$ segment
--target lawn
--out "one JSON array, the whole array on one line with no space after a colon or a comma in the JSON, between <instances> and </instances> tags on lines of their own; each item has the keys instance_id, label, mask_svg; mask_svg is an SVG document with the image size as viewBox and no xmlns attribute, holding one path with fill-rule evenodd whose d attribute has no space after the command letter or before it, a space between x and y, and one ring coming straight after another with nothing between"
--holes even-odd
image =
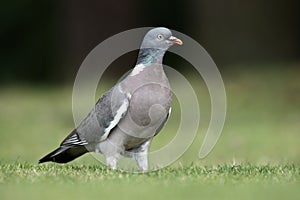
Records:
<instances>
[{"instance_id":1,"label":"lawn","mask_svg":"<svg viewBox=\"0 0 300 200\"><path fill-rule=\"evenodd\" d=\"M241 166L225 165L213 167L189 166L178 168L169 167L158 171L145 174L132 174L109 170L105 167L100 165L58 165L52 164L44 165L40 165L24 163L4 164L2 163L0 168L1 180L1 185L0 190L2 198L7 199L53 199L57 198L62 199L89 199L93 198L106 199L133 199L137 198L150 199L251 199L255 198L264 199L299 199L300 195L298 191L299 187L300 174L300 168L292 165L270 166L255 166L248 164L244 164Z\"/></svg>"},{"instance_id":2,"label":"lawn","mask_svg":"<svg viewBox=\"0 0 300 200\"><path fill-rule=\"evenodd\" d=\"M83 198L88 199L94 198L127 199L139 198L148 199L218 199L300 199L300 171L300 131L300 83L298 76L300 72L299 67L287 65L272 68L264 66L258 67L248 66L241 69L237 66L229 71L222 72L226 89L228 101L228 109L225 127L217 144L209 156L202 160L198 160L198 154L209 120L209 96L203 82L196 80L195 75L191 82L197 94L201 111L201 119L198 134L190 147L178 161L169 167L147 174L133 174L109 170L90 155L86 155L66 165L50 164L37 165L37 161L42 156L57 147L60 142L74 127L72 115L72 86L18 85L3 85L0 89L0 137L0 199L52 199L56 198L65 199ZM151 150L155 150L167 144L173 137L174 130L178 125L180 111L178 103L175 99L171 117L163 131L154 141ZM110 87L112 83L107 81L100 86L98 93Z\"/></svg>"}]
</instances>

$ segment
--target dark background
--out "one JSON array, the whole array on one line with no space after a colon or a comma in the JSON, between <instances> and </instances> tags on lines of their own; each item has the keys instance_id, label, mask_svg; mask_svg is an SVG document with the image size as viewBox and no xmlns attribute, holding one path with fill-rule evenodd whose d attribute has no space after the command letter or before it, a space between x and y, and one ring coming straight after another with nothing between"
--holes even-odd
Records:
<instances>
[{"instance_id":1,"label":"dark background","mask_svg":"<svg viewBox=\"0 0 300 200\"><path fill-rule=\"evenodd\" d=\"M175 0L169 1L153 0L149 1L133 0L119 1L113 0L107 1L91 0L87 1L71 0L56 1L52 0L24 0L20 1L2 1L0 7L0 14L1 24L0 31L1 39L0 58L1 62L0 75L0 83L37 82L53 83L70 82L74 80L77 71L84 58L94 47L107 38L122 31L134 28L148 26L164 26L181 32L197 40L210 54L221 71L229 70L234 66L246 66L250 64L262 64L266 67L273 67L273 63L297 63L300 59L300 17L299 6L296 1L289 0L281 1L264 1L260 0L242 1L233 0L221 1L212 0L190 1ZM128 63L134 63L134 57L130 57Z\"/></svg>"}]
</instances>

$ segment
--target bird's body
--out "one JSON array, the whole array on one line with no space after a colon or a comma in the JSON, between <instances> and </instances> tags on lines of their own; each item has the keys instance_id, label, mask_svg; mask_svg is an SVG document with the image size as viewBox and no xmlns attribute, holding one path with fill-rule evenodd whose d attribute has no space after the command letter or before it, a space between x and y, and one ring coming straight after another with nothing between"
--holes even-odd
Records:
<instances>
[{"instance_id":1,"label":"bird's body","mask_svg":"<svg viewBox=\"0 0 300 200\"><path fill-rule=\"evenodd\" d=\"M39 162L45 162L50 161L62 163L68 162L87 152L91 152L102 153L106 159L107 165L114 169L117 167L117 162L121 155L130 157L135 159L141 170L148 171L148 162L147 158L148 152L152 139L161 129L165 123L169 115L171 109L172 97L172 92L167 78L163 70L162 61L165 52L173 43L182 44L180 40L172 36L170 31L165 28L157 28L151 30L146 34L139 53L137 64L130 74L101 97L88 115L79 125L61 144L59 148L42 158ZM167 41L162 44L162 40Z\"/></svg>"}]
</instances>

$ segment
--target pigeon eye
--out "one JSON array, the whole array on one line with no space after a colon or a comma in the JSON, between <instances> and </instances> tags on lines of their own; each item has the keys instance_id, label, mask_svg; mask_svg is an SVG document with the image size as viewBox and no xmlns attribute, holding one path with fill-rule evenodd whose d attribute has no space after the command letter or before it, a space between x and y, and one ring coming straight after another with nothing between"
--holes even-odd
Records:
<instances>
[{"instance_id":1,"label":"pigeon eye","mask_svg":"<svg viewBox=\"0 0 300 200\"><path fill-rule=\"evenodd\" d=\"M160 41L161 40L163 39L163 35L159 34L158 33L157 37Z\"/></svg>"}]
</instances>

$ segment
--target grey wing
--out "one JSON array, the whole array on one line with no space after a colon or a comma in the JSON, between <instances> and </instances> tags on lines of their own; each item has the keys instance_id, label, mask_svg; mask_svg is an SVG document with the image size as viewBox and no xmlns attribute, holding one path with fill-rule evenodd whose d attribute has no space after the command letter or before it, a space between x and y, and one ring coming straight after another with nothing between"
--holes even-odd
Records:
<instances>
[{"instance_id":1,"label":"grey wing","mask_svg":"<svg viewBox=\"0 0 300 200\"><path fill-rule=\"evenodd\" d=\"M80 123L75 132L73 131L62 143L63 145L68 144L81 145L85 145L93 143L97 143L106 139L113 128L118 125L119 122L126 113L129 105L129 99L127 95L119 90L118 87L114 87L105 93L97 102L94 107L83 121Z\"/></svg>"}]
</instances>

